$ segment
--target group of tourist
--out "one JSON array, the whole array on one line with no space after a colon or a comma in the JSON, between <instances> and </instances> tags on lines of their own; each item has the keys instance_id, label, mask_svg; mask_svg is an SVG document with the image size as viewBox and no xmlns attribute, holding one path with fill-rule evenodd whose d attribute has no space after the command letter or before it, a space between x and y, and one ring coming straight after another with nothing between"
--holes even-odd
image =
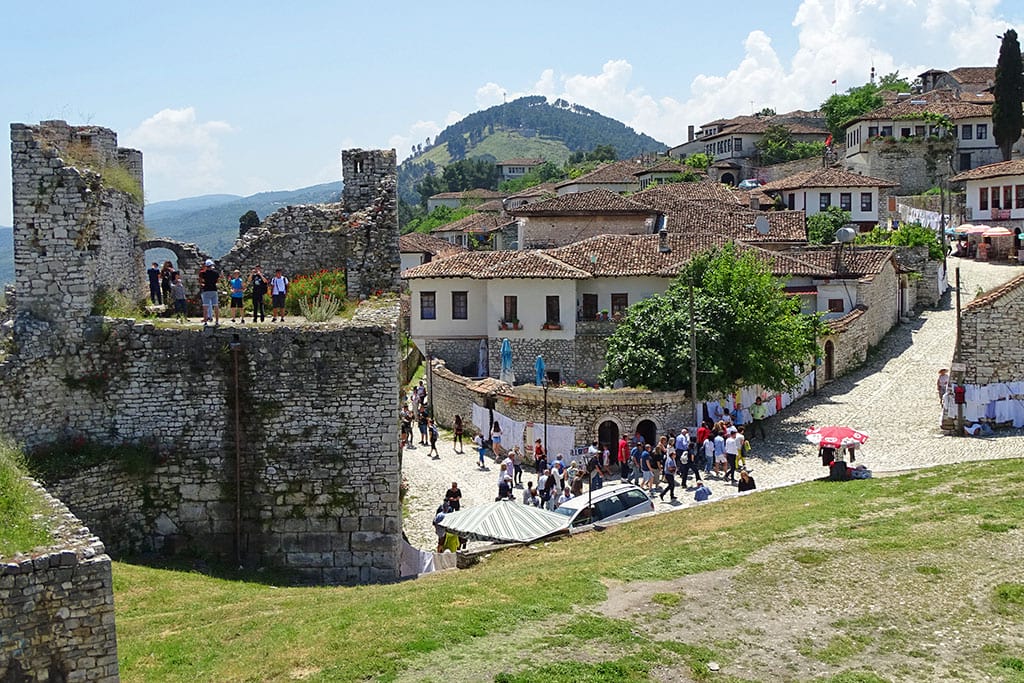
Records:
<instances>
[{"instance_id":1,"label":"group of tourist","mask_svg":"<svg viewBox=\"0 0 1024 683\"><path fill-rule=\"evenodd\" d=\"M274 276L268 278L263 272L261 266L256 265L243 280L241 270L235 269L227 280L229 292L231 322L246 323L245 300L247 294L251 303L252 313L252 322L265 322L265 298L269 292L271 296L272 310L272 322L285 321L285 303L289 282L282 269L277 269ZM187 293L180 274L173 266L172 261L166 261L162 267L155 261L147 271L151 302L155 305L168 305L173 301L173 314L180 319L187 318ZM204 327L211 323L219 326L220 308L220 298L219 285L222 277L213 260L207 258L198 273L198 277L202 309L202 320Z\"/></svg>"}]
</instances>

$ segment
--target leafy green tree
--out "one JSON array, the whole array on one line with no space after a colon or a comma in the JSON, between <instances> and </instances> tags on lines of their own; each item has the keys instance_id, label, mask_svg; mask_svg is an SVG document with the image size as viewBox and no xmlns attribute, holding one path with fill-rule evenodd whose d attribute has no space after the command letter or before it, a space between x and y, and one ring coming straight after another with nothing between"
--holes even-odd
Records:
<instances>
[{"instance_id":1,"label":"leafy green tree","mask_svg":"<svg viewBox=\"0 0 1024 683\"><path fill-rule=\"evenodd\" d=\"M705 171L710 165L712 158L709 154L702 152L688 155L683 161L684 164L698 171Z\"/></svg>"},{"instance_id":2,"label":"leafy green tree","mask_svg":"<svg viewBox=\"0 0 1024 683\"><path fill-rule=\"evenodd\" d=\"M799 142L794 139L789 129L782 125L775 124L767 127L763 136L755 145L759 152L762 163L768 165L799 159L816 157L822 155L824 151L824 142Z\"/></svg>"},{"instance_id":3,"label":"leafy green tree","mask_svg":"<svg viewBox=\"0 0 1024 683\"><path fill-rule=\"evenodd\" d=\"M831 95L820 107L825 116L826 124L830 133L837 139L843 139L846 126L851 119L883 106L883 101L878 93L883 90L894 90L900 92L909 91L911 86L905 79L900 78L898 71L882 77L878 84L868 83L862 86L849 88L845 93Z\"/></svg>"},{"instance_id":4,"label":"leafy green tree","mask_svg":"<svg viewBox=\"0 0 1024 683\"><path fill-rule=\"evenodd\" d=\"M764 117L768 117L775 116L776 112L774 108L769 107L765 107L756 114L759 116Z\"/></svg>"},{"instance_id":5,"label":"leafy green tree","mask_svg":"<svg viewBox=\"0 0 1024 683\"><path fill-rule=\"evenodd\" d=\"M1009 28L1003 36L996 68L994 91L995 100L992 108L993 136L1001 151L1004 161L1010 161L1013 144L1020 138L1024 121L1024 112L1021 107L1024 103L1024 63L1022 63L1021 50L1016 31Z\"/></svg>"},{"instance_id":6,"label":"leafy green tree","mask_svg":"<svg viewBox=\"0 0 1024 683\"><path fill-rule=\"evenodd\" d=\"M899 246L927 246L930 260L940 261L945 258L945 252L937 234L931 229L915 223L903 224L896 230L887 230L876 225L871 232L858 235L856 239L856 244Z\"/></svg>"},{"instance_id":7,"label":"leafy green tree","mask_svg":"<svg viewBox=\"0 0 1024 683\"><path fill-rule=\"evenodd\" d=\"M253 210L249 210L239 218L239 235L240 237L246 233L250 228L257 227L260 223L260 219L257 213Z\"/></svg>"},{"instance_id":8,"label":"leafy green tree","mask_svg":"<svg viewBox=\"0 0 1024 683\"><path fill-rule=\"evenodd\" d=\"M818 354L819 317L801 314L799 299L785 294L782 283L773 278L768 266L749 253L740 255L731 243L722 249L693 258L665 293L635 303L609 340L605 367L600 380L607 385L621 377L629 386L643 386L655 390L677 390L690 387L689 328L695 325L698 368L698 397L734 391L739 386L759 384L770 390L785 390L801 381L796 369ZM694 316L691 322L689 311L689 282L694 282Z\"/></svg>"},{"instance_id":9,"label":"leafy green tree","mask_svg":"<svg viewBox=\"0 0 1024 683\"><path fill-rule=\"evenodd\" d=\"M835 232L851 221L851 213L836 206L830 206L825 210L811 216L806 219L808 241L812 244L828 244L833 243Z\"/></svg>"},{"instance_id":10,"label":"leafy green tree","mask_svg":"<svg viewBox=\"0 0 1024 683\"><path fill-rule=\"evenodd\" d=\"M419 216L412 219L402 227L402 234L407 234L413 232L429 233L435 228L451 223L474 213L473 207L461 207L457 209L453 209L447 206L439 206L428 214Z\"/></svg>"}]
</instances>

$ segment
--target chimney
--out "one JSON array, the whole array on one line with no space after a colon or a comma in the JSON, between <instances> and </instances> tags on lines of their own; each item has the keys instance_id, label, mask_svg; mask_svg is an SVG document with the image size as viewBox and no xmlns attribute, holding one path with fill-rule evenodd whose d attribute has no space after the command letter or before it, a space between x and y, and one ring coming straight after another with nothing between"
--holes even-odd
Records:
<instances>
[{"instance_id":1,"label":"chimney","mask_svg":"<svg viewBox=\"0 0 1024 683\"><path fill-rule=\"evenodd\" d=\"M688 142L692 142L694 139L694 125L688 125L687 132L688 130Z\"/></svg>"},{"instance_id":2,"label":"chimney","mask_svg":"<svg viewBox=\"0 0 1024 683\"><path fill-rule=\"evenodd\" d=\"M670 253L672 250L668 243L668 232L666 228L662 227L658 234L659 238L659 253Z\"/></svg>"}]
</instances>

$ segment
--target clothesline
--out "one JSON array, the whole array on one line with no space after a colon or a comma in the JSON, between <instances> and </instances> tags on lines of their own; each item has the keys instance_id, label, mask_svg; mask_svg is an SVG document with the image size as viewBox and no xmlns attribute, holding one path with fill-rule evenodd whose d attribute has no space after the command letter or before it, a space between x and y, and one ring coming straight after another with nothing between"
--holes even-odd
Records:
<instances>
[{"instance_id":1,"label":"clothesline","mask_svg":"<svg viewBox=\"0 0 1024 683\"><path fill-rule=\"evenodd\" d=\"M1024 427L1024 382L1010 382L982 385L964 384L965 400L963 412L965 421L972 423L984 420L1000 424L1011 423L1016 428ZM944 416L953 419L957 418L958 410L951 389L943 398L943 408Z\"/></svg>"}]
</instances>

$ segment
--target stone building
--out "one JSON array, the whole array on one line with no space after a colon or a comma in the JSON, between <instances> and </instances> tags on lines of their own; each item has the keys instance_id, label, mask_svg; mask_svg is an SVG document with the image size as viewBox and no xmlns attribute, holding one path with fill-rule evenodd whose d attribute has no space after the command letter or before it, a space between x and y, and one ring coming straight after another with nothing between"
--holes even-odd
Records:
<instances>
[{"instance_id":1,"label":"stone building","mask_svg":"<svg viewBox=\"0 0 1024 683\"><path fill-rule=\"evenodd\" d=\"M965 421L969 423L983 421L1020 428L1024 425L1024 347L1021 343L1021 330L1024 325L1024 273L1000 286L981 294L962 308L960 327L953 362L962 364L965 369L961 372L954 372L954 380L963 384L966 390ZM944 416L949 426L957 415L957 407L948 395L944 405Z\"/></svg>"}]
</instances>

